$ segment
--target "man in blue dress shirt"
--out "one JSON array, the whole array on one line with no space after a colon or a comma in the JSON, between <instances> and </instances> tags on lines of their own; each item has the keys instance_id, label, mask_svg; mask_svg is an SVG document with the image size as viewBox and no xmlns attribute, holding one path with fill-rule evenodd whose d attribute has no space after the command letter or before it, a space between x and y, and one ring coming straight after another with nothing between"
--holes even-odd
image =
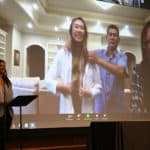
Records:
<instances>
[{"instance_id":1,"label":"man in blue dress shirt","mask_svg":"<svg viewBox=\"0 0 150 150\"><path fill-rule=\"evenodd\" d=\"M101 78L102 82L102 89L103 87L101 94L96 98L95 103L95 113L118 113L125 112L126 110L126 104L124 98L124 78L127 74L127 58L125 54L124 53L117 50L118 45L120 40L118 26L112 24L108 26L106 39L108 44L107 49L102 49L96 50L93 52L89 52L89 60L99 65Z\"/></svg>"}]
</instances>

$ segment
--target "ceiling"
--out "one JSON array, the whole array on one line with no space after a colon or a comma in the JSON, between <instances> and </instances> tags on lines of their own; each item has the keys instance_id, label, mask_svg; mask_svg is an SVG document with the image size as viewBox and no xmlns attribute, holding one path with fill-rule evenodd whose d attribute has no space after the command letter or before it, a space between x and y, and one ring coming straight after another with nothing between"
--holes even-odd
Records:
<instances>
[{"instance_id":1,"label":"ceiling","mask_svg":"<svg viewBox=\"0 0 150 150\"><path fill-rule=\"evenodd\" d=\"M118 25L121 30L125 25L128 25L131 31L134 38L138 38L142 26L145 20L149 19L150 10L135 8L115 4L111 9L105 10L101 8L97 5L96 0L3 0L0 5L0 25L6 28L13 25L17 27L20 31L24 32L28 32L44 34L55 33L56 31L62 33L66 32L69 28L64 26L68 18L69 22L71 18L79 16L84 18L86 22L88 27L88 31L94 34L103 34L103 33L93 28L97 23L99 21L102 27L106 30L107 25L111 23ZM27 26L28 21L34 26L30 30ZM38 9L34 8L32 4L37 5Z\"/></svg>"}]
</instances>

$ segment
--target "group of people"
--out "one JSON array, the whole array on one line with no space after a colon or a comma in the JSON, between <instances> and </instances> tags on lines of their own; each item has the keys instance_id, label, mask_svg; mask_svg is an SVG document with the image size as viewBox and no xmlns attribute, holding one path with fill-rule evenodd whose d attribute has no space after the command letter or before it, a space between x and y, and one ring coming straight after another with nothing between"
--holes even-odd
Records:
<instances>
[{"instance_id":1,"label":"group of people","mask_svg":"<svg viewBox=\"0 0 150 150\"><path fill-rule=\"evenodd\" d=\"M70 39L66 43L64 49L59 51L58 52L45 78L45 82L48 89L54 94L60 95L60 107L59 112L60 114L85 113L121 113L126 112L130 109L127 108L124 91L124 79L129 76L127 58L126 54L118 50L118 46L120 39L119 33L119 29L116 25L112 24L107 27L106 42L107 40L107 49L101 49L88 51L87 47L87 43L88 33L86 24L83 18L77 17L72 20L69 31L70 35ZM144 27L142 32L141 39L142 50L143 60L141 64L134 67L134 70L132 76L131 86L132 92L131 90L130 110L133 112L145 112L149 111L150 104L149 99L150 95L148 91L150 84L148 78L149 73L150 53L150 20Z\"/></svg>"},{"instance_id":2,"label":"group of people","mask_svg":"<svg viewBox=\"0 0 150 150\"><path fill-rule=\"evenodd\" d=\"M77 17L72 20L69 31L70 35L70 39L66 43L64 49L59 51L58 52L50 69L46 75L45 80L46 85L49 91L53 92L52 93L60 95L60 106L59 113L62 114L87 113L114 113L127 112L126 101L124 94L124 79L129 76L128 63L126 54L118 50L118 46L120 39L119 34L119 30L117 26L112 24L108 26L106 35L107 45L107 49L101 49L90 51L88 51L87 47L87 43L88 33L86 24L83 18ZM131 89L130 110L132 112L150 112L150 81L149 79L150 73L150 20L145 24L141 34L142 63L135 65L134 69L132 73ZM3 131L4 123L6 123L8 129L10 128L13 112L11 108L6 105L11 101L13 97L12 86L10 81L7 75L6 67L6 63L4 60L0 60L0 133L4 132Z\"/></svg>"},{"instance_id":3,"label":"group of people","mask_svg":"<svg viewBox=\"0 0 150 150\"><path fill-rule=\"evenodd\" d=\"M80 17L72 20L69 32L70 32L70 40L66 42L65 49L58 52L58 53L50 69L47 74L45 79L48 89L55 94L60 92L60 113L108 113L125 112L125 102L123 94L124 78L128 74L127 65L127 60L126 55L118 50L117 49L120 39L119 34L119 30L117 26L112 24L108 26L107 31L106 39L108 44L107 49L101 49L93 51L88 52L87 47L87 39L88 35L87 32L87 28L84 20Z\"/></svg>"}]
</instances>

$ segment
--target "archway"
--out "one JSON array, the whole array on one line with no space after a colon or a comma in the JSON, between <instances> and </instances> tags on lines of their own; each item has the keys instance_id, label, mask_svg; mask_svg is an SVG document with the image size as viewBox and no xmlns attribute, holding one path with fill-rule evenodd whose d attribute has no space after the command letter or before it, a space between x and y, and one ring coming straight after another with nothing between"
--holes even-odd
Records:
<instances>
[{"instance_id":1,"label":"archway","mask_svg":"<svg viewBox=\"0 0 150 150\"><path fill-rule=\"evenodd\" d=\"M45 67L45 52L43 48L38 45L32 45L28 47L27 50L27 62L26 60L27 64L27 76L32 77L38 76L41 78L39 79L44 79Z\"/></svg>"}]
</instances>

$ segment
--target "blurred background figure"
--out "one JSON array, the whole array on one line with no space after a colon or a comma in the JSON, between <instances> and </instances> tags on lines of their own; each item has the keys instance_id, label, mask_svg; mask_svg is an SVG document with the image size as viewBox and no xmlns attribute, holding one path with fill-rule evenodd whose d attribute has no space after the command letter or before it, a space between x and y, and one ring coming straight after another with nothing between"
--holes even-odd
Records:
<instances>
[{"instance_id":1,"label":"blurred background figure","mask_svg":"<svg viewBox=\"0 0 150 150\"><path fill-rule=\"evenodd\" d=\"M133 72L135 68L136 62L136 58L134 54L130 52L126 52L125 55L126 53L127 59L128 74L127 78L124 78L124 90L126 105L128 111L130 112L131 110L130 111L131 107L131 94L132 82L132 78Z\"/></svg>"},{"instance_id":2,"label":"blurred background figure","mask_svg":"<svg viewBox=\"0 0 150 150\"><path fill-rule=\"evenodd\" d=\"M11 107L8 108L7 105L12 99L13 98L12 85L8 77L7 78L6 63L5 61L0 59L0 137L2 137L6 136L6 131L7 133L10 128L11 124L13 115L13 111ZM4 145L5 146L3 142L4 138L3 137L1 141L0 139L0 149L4 149Z\"/></svg>"},{"instance_id":3,"label":"blurred background figure","mask_svg":"<svg viewBox=\"0 0 150 150\"><path fill-rule=\"evenodd\" d=\"M132 112L146 112L150 113L150 77L150 21L148 21L144 26L142 31L141 34L141 45L142 57L142 61L141 63L136 65L135 72L133 72L132 89L132 100L131 98L132 106Z\"/></svg>"}]
</instances>

